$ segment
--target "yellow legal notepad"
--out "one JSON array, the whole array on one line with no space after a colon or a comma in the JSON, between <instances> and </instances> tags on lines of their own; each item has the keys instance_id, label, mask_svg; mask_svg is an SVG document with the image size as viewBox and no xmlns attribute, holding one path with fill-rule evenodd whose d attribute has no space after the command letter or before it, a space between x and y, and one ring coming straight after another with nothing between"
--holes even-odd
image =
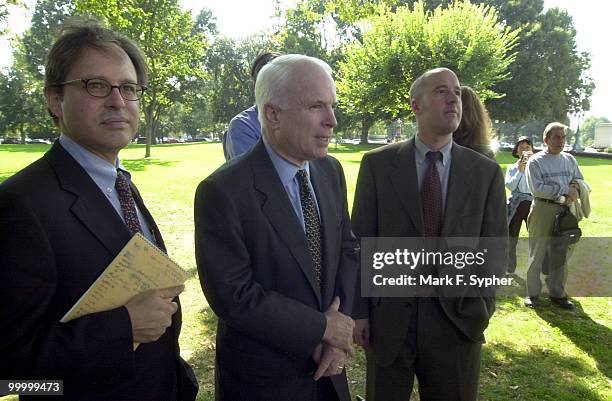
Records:
<instances>
[{"instance_id":1,"label":"yellow legal notepad","mask_svg":"<svg viewBox=\"0 0 612 401\"><path fill-rule=\"evenodd\" d=\"M119 253L99 277L63 317L60 322L65 323L76 318L89 314L113 309L127 304L132 297L150 289L158 289L182 285L187 280L187 273L163 252L138 232L132 238Z\"/></svg>"}]
</instances>

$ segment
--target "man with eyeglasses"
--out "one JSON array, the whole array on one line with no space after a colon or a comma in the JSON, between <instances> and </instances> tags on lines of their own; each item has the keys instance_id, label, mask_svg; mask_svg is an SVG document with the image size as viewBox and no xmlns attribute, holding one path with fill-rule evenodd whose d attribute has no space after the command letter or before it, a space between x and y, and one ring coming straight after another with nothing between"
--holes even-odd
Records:
<instances>
[{"instance_id":1,"label":"man with eyeglasses","mask_svg":"<svg viewBox=\"0 0 612 401\"><path fill-rule=\"evenodd\" d=\"M120 35L89 21L79 25L66 26L50 51L45 71L45 94L49 111L61 133L60 138L44 156L0 185L0 324L3 328L0 338L0 379L63 379L64 400L194 400L197 393L197 382L190 367L180 358L178 340L181 324L181 316L178 295L184 287L147 291L129 301L125 306L60 323L62 317L90 286L135 233L140 232L165 251L162 237L152 217L118 157L119 152L134 138L139 122L139 100L142 96L147 78L145 61L136 44ZM135 350L133 342L141 343Z\"/></svg>"}]
</instances>

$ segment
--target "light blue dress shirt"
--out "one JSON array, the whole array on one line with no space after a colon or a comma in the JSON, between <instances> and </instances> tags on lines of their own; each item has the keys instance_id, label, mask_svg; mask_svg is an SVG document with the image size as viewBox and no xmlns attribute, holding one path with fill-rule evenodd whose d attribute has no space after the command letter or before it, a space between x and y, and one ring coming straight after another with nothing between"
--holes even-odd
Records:
<instances>
[{"instance_id":1,"label":"light blue dress shirt","mask_svg":"<svg viewBox=\"0 0 612 401\"><path fill-rule=\"evenodd\" d=\"M60 144L76 161L87 173L92 179L109 201L122 220L124 220L118 194L115 188L115 183L117 176L117 168L121 169L125 176L131 181L131 177L118 158L115 166L98 156L92 153L62 133L59 139ZM137 214L143 233L148 240L155 242L153 233L142 213L136 204Z\"/></svg>"},{"instance_id":2,"label":"light blue dress shirt","mask_svg":"<svg viewBox=\"0 0 612 401\"><path fill-rule=\"evenodd\" d=\"M229 160L246 152L256 143L261 136L261 126L258 117L258 110L256 106L252 106L235 116L230 122L227 133L223 138L223 144L226 154L226 159Z\"/></svg>"},{"instance_id":3,"label":"light blue dress shirt","mask_svg":"<svg viewBox=\"0 0 612 401\"><path fill-rule=\"evenodd\" d=\"M282 184L285 189L290 201L297 216L301 223L302 227L305 232L305 223L300 198L299 187L299 183L296 177L297 172L302 169L306 170L310 190L320 218L320 214L315 192L310 178L309 163L305 162L302 166L296 166L295 164L291 163L274 151L264 138L263 141L266 149L277 172Z\"/></svg>"}]
</instances>

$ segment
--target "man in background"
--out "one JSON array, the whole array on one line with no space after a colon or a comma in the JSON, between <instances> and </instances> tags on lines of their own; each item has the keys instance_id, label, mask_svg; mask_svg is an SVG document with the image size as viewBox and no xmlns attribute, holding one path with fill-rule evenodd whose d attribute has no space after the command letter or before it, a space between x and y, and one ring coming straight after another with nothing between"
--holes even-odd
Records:
<instances>
[{"instance_id":1,"label":"man in background","mask_svg":"<svg viewBox=\"0 0 612 401\"><path fill-rule=\"evenodd\" d=\"M540 274L542 264L548 253L548 274L546 280L551 302L555 305L565 309L571 309L575 306L568 298L565 288L567 273L566 257L559 258L551 252L551 239L555 217L563 208L572 204L579 198L577 179L584 179L576 160L571 154L563 152L566 138L566 126L556 121L546 126L542 137L547 148L532 156L527 163L526 176L529 188L534 197L534 202L528 218L529 248L529 254L527 278L527 296L524 301L526 307L537 307L541 304L539 297L542 286Z\"/></svg>"},{"instance_id":2,"label":"man in background","mask_svg":"<svg viewBox=\"0 0 612 401\"><path fill-rule=\"evenodd\" d=\"M256 104L235 116L230 122L229 127L222 139L224 154L226 161L242 154L249 150L258 140L261 136L261 126L258 117L258 109ZM254 85L256 84L257 76L262 67L280 55L280 53L272 52L266 52L259 55L254 61L251 70L251 76Z\"/></svg>"}]
</instances>

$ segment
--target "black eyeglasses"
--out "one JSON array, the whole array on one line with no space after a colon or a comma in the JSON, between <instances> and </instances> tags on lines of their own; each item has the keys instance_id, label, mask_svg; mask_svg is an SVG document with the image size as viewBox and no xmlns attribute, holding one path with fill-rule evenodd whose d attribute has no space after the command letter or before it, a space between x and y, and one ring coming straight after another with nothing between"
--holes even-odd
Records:
<instances>
[{"instance_id":1,"label":"black eyeglasses","mask_svg":"<svg viewBox=\"0 0 612 401\"><path fill-rule=\"evenodd\" d=\"M76 79L57 84L57 86L61 86L79 82L83 84L88 94L94 97L103 98L109 96L114 88L118 89L123 99L130 101L135 101L140 99L145 91L146 87L142 85L134 83L126 83L119 85L112 85L104 79L98 78L94 78L90 79Z\"/></svg>"}]
</instances>

